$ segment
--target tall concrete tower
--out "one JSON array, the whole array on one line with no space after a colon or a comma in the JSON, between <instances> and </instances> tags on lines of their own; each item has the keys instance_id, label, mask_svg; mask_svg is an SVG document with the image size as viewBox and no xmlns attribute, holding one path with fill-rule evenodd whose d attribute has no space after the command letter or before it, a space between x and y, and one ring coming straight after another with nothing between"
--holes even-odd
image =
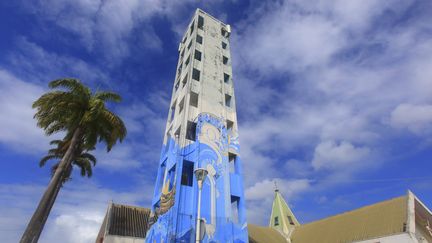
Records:
<instances>
[{"instance_id":1,"label":"tall concrete tower","mask_svg":"<svg viewBox=\"0 0 432 243\"><path fill-rule=\"evenodd\" d=\"M202 188L200 208L201 218L201 229L205 229L203 242L248 242L244 192L243 188L242 167L239 152L238 134L229 40L230 26L225 24L201 10L197 9L179 46L179 57L161 155L152 203L152 210L155 220L147 235L147 242L195 242L199 189L193 170L203 167L208 172Z\"/></svg>"}]
</instances>

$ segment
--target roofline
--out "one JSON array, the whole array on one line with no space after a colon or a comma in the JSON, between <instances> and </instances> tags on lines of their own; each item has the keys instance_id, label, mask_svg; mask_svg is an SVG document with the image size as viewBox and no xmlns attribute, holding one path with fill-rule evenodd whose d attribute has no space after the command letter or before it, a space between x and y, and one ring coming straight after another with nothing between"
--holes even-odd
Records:
<instances>
[{"instance_id":1,"label":"roofline","mask_svg":"<svg viewBox=\"0 0 432 243\"><path fill-rule=\"evenodd\" d=\"M428 213L432 215L432 211L416 196L412 191L408 190L408 193L412 194L413 198L424 208L425 208Z\"/></svg>"},{"instance_id":2,"label":"roofline","mask_svg":"<svg viewBox=\"0 0 432 243\"><path fill-rule=\"evenodd\" d=\"M358 208L347 211L334 215L327 217L314 221L304 224L300 225L303 226L304 226L317 223L322 221L330 219L336 217L342 216L342 215L350 213L356 211L373 206L377 204L383 203L386 202L397 199L407 197L406 195L402 196L392 198L382 201L381 201L371 204Z\"/></svg>"},{"instance_id":3,"label":"roofline","mask_svg":"<svg viewBox=\"0 0 432 243\"><path fill-rule=\"evenodd\" d=\"M195 12L196 16L199 12L200 13L204 14L210 17L216 21L220 23L225 26L229 24L226 24L212 15L199 8L197 8Z\"/></svg>"}]
</instances>

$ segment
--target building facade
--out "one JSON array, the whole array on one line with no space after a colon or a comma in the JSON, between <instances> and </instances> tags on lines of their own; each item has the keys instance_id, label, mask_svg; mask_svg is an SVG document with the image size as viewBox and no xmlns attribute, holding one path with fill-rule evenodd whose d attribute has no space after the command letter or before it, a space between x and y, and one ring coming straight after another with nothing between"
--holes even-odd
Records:
<instances>
[{"instance_id":1,"label":"building facade","mask_svg":"<svg viewBox=\"0 0 432 243\"><path fill-rule=\"evenodd\" d=\"M202 189L201 210L202 227L205 231L203 242L247 242L248 238L241 163L239 151L238 133L229 41L230 27L201 10L197 9L179 46L179 57L160 159L151 210L155 220L147 234L146 242L191 242L195 240L198 203L198 187L193 172L198 168L204 168L208 173Z\"/></svg>"}]
</instances>

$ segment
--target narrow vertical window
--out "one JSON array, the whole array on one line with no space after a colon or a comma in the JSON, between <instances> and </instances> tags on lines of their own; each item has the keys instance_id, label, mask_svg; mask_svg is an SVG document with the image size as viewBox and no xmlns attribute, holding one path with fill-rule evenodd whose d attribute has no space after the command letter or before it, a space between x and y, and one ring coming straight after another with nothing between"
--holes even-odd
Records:
<instances>
[{"instance_id":1,"label":"narrow vertical window","mask_svg":"<svg viewBox=\"0 0 432 243\"><path fill-rule=\"evenodd\" d=\"M188 79L188 74L186 74L182 81L182 86L183 88L186 84Z\"/></svg>"},{"instance_id":2,"label":"narrow vertical window","mask_svg":"<svg viewBox=\"0 0 432 243\"><path fill-rule=\"evenodd\" d=\"M200 51L196 50L195 49L194 57L196 60L201 61L202 53Z\"/></svg>"},{"instance_id":3,"label":"narrow vertical window","mask_svg":"<svg viewBox=\"0 0 432 243\"><path fill-rule=\"evenodd\" d=\"M200 81L200 71L194 68L193 67L192 79L197 80L195 81Z\"/></svg>"},{"instance_id":4,"label":"narrow vertical window","mask_svg":"<svg viewBox=\"0 0 432 243\"><path fill-rule=\"evenodd\" d=\"M227 83L228 83L230 79L230 75L229 75L225 73L224 74L224 82Z\"/></svg>"},{"instance_id":5,"label":"narrow vertical window","mask_svg":"<svg viewBox=\"0 0 432 243\"><path fill-rule=\"evenodd\" d=\"M194 20L191 24L190 29L190 35L192 35L194 28Z\"/></svg>"},{"instance_id":6,"label":"narrow vertical window","mask_svg":"<svg viewBox=\"0 0 432 243\"><path fill-rule=\"evenodd\" d=\"M191 92L190 95L190 105L194 107L198 107L198 103L199 95L197 93L193 92Z\"/></svg>"},{"instance_id":7,"label":"narrow vertical window","mask_svg":"<svg viewBox=\"0 0 432 243\"><path fill-rule=\"evenodd\" d=\"M227 48L227 43L223 42L222 43L222 48L225 49Z\"/></svg>"},{"instance_id":8,"label":"narrow vertical window","mask_svg":"<svg viewBox=\"0 0 432 243\"><path fill-rule=\"evenodd\" d=\"M193 183L193 173L194 163L190 161L186 160L184 160L183 163L182 174L181 181L181 185L189 186L192 187Z\"/></svg>"},{"instance_id":9,"label":"narrow vertical window","mask_svg":"<svg viewBox=\"0 0 432 243\"><path fill-rule=\"evenodd\" d=\"M179 106L179 115L182 111L184 106L184 98L180 101Z\"/></svg>"},{"instance_id":10,"label":"narrow vertical window","mask_svg":"<svg viewBox=\"0 0 432 243\"><path fill-rule=\"evenodd\" d=\"M233 223L238 224L239 222L239 202L240 198L236 196L232 196L231 194L231 201L232 219Z\"/></svg>"},{"instance_id":11,"label":"narrow vertical window","mask_svg":"<svg viewBox=\"0 0 432 243\"><path fill-rule=\"evenodd\" d=\"M223 64L226 64L224 65L228 64L228 58L225 56L223 56Z\"/></svg>"},{"instance_id":12,"label":"narrow vertical window","mask_svg":"<svg viewBox=\"0 0 432 243\"><path fill-rule=\"evenodd\" d=\"M202 16L198 16L198 27L199 29L203 29L204 23L204 18Z\"/></svg>"},{"instance_id":13,"label":"narrow vertical window","mask_svg":"<svg viewBox=\"0 0 432 243\"><path fill-rule=\"evenodd\" d=\"M185 63L185 67L189 64L190 60L190 56L186 59Z\"/></svg>"},{"instance_id":14,"label":"narrow vertical window","mask_svg":"<svg viewBox=\"0 0 432 243\"><path fill-rule=\"evenodd\" d=\"M196 129L197 123L189 121L188 120L187 124L186 139L193 141L197 140L196 139Z\"/></svg>"},{"instance_id":15,"label":"narrow vertical window","mask_svg":"<svg viewBox=\"0 0 432 243\"><path fill-rule=\"evenodd\" d=\"M231 173L237 173L236 168L236 155L232 153L228 153L229 164L230 172Z\"/></svg>"},{"instance_id":16,"label":"narrow vertical window","mask_svg":"<svg viewBox=\"0 0 432 243\"><path fill-rule=\"evenodd\" d=\"M196 38L197 43L202 44L203 40L203 37L202 36L198 34Z\"/></svg>"},{"instance_id":17,"label":"narrow vertical window","mask_svg":"<svg viewBox=\"0 0 432 243\"><path fill-rule=\"evenodd\" d=\"M227 107L231 107L232 105L232 97L230 95L226 94L225 95L225 104Z\"/></svg>"},{"instance_id":18,"label":"narrow vertical window","mask_svg":"<svg viewBox=\"0 0 432 243\"><path fill-rule=\"evenodd\" d=\"M234 125L234 122L227 119L226 121L227 125L226 129L227 127L227 130L232 130Z\"/></svg>"},{"instance_id":19,"label":"narrow vertical window","mask_svg":"<svg viewBox=\"0 0 432 243\"><path fill-rule=\"evenodd\" d=\"M274 219L274 226L278 226L279 224L278 216L277 215Z\"/></svg>"},{"instance_id":20,"label":"narrow vertical window","mask_svg":"<svg viewBox=\"0 0 432 243\"><path fill-rule=\"evenodd\" d=\"M179 126L174 135L176 139L177 138L180 137L181 130L181 126Z\"/></svg>"},{"instance_id":21,"label":"narrow vertical window","mask_svg":"<svg viewBox=\"0 0 432 243\"><path fill-rule=\"evenodd\" d=\"M290 225L295 225L293 220L291 216L287 216L288 220Z\"/></svg>"},{"instance_id":22,"label":"narrow vertical window","mask_svg":"<svg viewBox=\"0 0 432 243\"><path fill-rule=\"evenodd\" d=\"M188 45L187 47L188 51L191 47L192 45L192 40L191 40Z\"/></svg>"},{"instance_id":23,"label":"narrow vertical window","mask_svg":"<svg viewBox=\"0 0 432 243\"><path fill-rule=\"evenodd\" d=\"M175 101L171 107L170 122L173 121L175 113L176 102Z\"/></svg>"}]
</instances>

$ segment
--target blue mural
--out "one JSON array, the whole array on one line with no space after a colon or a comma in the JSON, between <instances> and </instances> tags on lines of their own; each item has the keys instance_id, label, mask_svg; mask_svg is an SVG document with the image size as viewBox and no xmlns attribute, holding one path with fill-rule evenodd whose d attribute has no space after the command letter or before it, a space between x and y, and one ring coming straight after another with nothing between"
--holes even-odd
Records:
<instances>
[{"instance_id":1,"label":"blue mural","mask_svg":"<svg viewBox=\"0 0 432 243\"><path fill-rule=\"evenodd\" d=\"M198 188L193 172L197 168L204 168L209 172L203 185L201 201L201 217L205 230L205 234L202 242L248 242L248 238L244 195L243 191L241 163L239 152L238 136L232 131L226 129L224 122L209 114L200 114L197 119L195 142L181 148L173 138L168 139L162 150L155 190L152 202L152 211L158 217L147 233L146 242L194 242L197 212Z\"/></svg>"}]
</instances>

